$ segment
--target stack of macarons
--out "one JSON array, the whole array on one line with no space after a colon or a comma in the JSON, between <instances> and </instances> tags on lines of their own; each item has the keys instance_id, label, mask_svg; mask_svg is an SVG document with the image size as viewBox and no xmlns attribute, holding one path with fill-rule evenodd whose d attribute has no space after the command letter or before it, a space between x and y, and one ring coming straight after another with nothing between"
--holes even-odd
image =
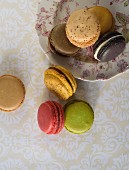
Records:
<instances>
[{"instance_id":1,"label":"stack of macarons","mask_svg":"<svg viewBox=\"0 0 129 170\"><path fill-rule=\"evenodd\" d=\"M92 108L87 102L80 100L72 100L74 101L67 102L64 107L59 103L55 101L47 101L41 104L38 110L38 114L37 116L39 128L45 133L48 134L58 134L62 130L64 126L69 131L76 134L80 134L85 132L89 130L91 127L93 123L94 117L94 113ZM44 83L48 89L52 92L58 97L63 100L66 100L73 95L76 91L77 85L76 80L69 70L63 67L59 66L52 66L45 70L44 75Z\"/></svg>"},{"instance_id":2,"label":"stack of macarons","mask_svg":"<svg viewBox=\"0 0 129 170\"><path fill-rule=\"evenodd\" d=\"M51 52L55 53L60 54L63 56L73 56L77 54L82 48L86 48L90 46L93 46L93 51L95 59L99 61L109 61L113 59L119 55L121 53L122 53L126 45L125 39L122 34L114 30L115 21L112 14L107 8L100 6L94 6L87 9L83 9L75 11L71 14L66 23L60 24L55 26L51 31L48 40L49 47L51 51Z\"/></svg>"}]
</instances>

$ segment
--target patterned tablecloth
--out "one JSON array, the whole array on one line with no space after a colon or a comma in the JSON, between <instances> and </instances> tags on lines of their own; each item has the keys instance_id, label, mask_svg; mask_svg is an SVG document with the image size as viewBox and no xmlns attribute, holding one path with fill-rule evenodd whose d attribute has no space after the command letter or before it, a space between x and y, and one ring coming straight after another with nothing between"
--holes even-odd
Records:
<instances>
[{"instance_id":1,"label":"patterned tablecloth","mask_svg":"<svg viewBox=\"0 0 129 170\"><path fill-rule=\"evenodd\" d=\"M18 76L24 83L26 87L26 98L24 104L17 111L9 113L0 112L0 170L55 170L53 169L65 170L129 170L129 71L106 82L98 82L92 83L78 81L78 86L77 93L72 97L75 98L84 99L91 104L95 111L95 118L93 126L87 133L80 135L75 135L70 133L64 129L59 135L46 135L39 130L36 118L38 106L44 101L54 99L58 101L45 87L43 81L43 72L50 64L43 54L40 47L35 29L35 24L38 0L0 0L0 75L7 74L12 74Z\"/></svg>"}]
</instances>

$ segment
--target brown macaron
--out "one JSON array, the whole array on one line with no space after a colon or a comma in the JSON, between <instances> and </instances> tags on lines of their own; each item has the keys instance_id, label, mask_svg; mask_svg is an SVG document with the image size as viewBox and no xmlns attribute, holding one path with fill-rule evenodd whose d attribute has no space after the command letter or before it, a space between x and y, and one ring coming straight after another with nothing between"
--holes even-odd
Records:
<instances>
[{"instance_id":1,"label":"brown macaron","mask_svg":"<svg viewBox=\"0 0 129 170\"><path fill-rule=\"evenodd\" d=\"M4 76L0 76L0 110L8 112L15 110L20 107L20 106L23 102L25 97L25 89L24 85L20 79L14 76L10 75L2 75Z\"/></svg>"},{"instance_id":2,"label":"brown macaron","mask_svg":"<svg viewBox=\"0 0 129 170\"><path fill-rule=\"evenodd\" d=\"M77 52L81 49L75 46L71 43L70 42L67 37L66 34L65 27L66 29L66 24L60 24L56 26L51 30L48 40L48 47L50 48L51 52L55 53L60 54L63 56L73 56L77 54Z\"/></svg>"},{"instance_id":3,"label":"brown macaron","mask_svg":"<svg viewBox=\"0 0 129 170\"><path fill-rule=\"evenodd\" d=\"M89 11L85 9L81 9L83 10L78 10L73 12L70 16L67 22L66 27L66 33L67 37L71 43L75 45L76 46L83 48L93 45L98 39L99 38L101 29L100 24L98 19L94 14Z\"/></svg>"}]
</instances>

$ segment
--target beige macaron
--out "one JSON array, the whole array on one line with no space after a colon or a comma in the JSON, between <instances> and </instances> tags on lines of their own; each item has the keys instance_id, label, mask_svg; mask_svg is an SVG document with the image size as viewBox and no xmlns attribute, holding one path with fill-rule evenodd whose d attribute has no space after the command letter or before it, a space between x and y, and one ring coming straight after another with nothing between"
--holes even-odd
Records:
<instances>
[{"instance_id":1,"label":"beige macaron","mask_svg":"<svg viewBox=\"0 0 129 170\"><path fill-rule=\"evenodd\" d=\"M25 96L25 89L24 85L20 79L14 76L10 75L2 75L4 76L0 76L0 110L8 112L15 110L23 103Z\"/></svg>"},{"instance_id":2,"label":"beige macaron","mask_svg":"<svg viewBox=\"0 0 129 170\"><path fill-rule=\"evenodd\" d=\"M71 43L78 47L84 48L92 45L97 41L100 35L101 27L99 21L95 15L86 9L81 9L83 10L78 10L73 12L68 19L68 20L66 24L66 33L67 37Z\"/></svg>"}]
</instances>

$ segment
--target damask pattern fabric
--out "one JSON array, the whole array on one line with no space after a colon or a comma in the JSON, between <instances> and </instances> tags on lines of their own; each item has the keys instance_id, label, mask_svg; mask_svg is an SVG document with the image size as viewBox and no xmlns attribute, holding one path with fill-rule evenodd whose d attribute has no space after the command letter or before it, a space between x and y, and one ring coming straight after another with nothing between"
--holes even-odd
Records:
<instances>
[{"instance_id":1,"label":"damask pattern fabric","mask_svg":"<svg viewBox=\"0 0 129 170\"><path fill-rule=\"evenodd\" d=\"M78 86L77 93L72 98L84 99L91 104L95 111L95 118L93 126L88 132L81 135L72 134L64 129L59 135L47 135L41 132L37 123L37 111L40 104L47 100L53 100L60 101L47 90L43 82L43 71L49 67L49 62L41 50L35 28L36 14L37 12L38 0L0 0L0 75L7 74L12 74L19 77L24 82L26 89L26 96L24 104L17 110L15 112L7 113L0 111L0 170L12 170L16 169L23 170L54 170L52 169L64 170L129 170L129 72L124 73L108 81L102 82L103 81L95 82L83 82L78 80Z\"/></svg>"}]
</instances>

